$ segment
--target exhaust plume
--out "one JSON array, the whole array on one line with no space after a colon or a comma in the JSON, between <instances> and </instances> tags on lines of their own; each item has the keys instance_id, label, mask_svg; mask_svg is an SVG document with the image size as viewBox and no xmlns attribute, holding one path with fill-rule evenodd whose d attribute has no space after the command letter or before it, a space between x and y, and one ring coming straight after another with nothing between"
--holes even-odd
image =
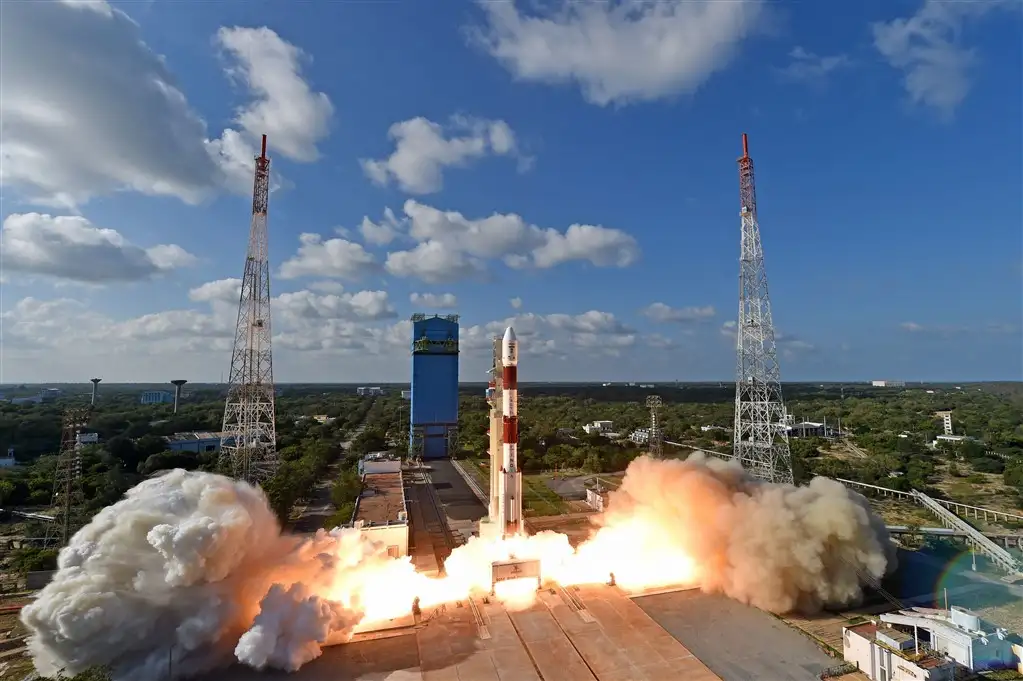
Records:
<instances>
[{"instance_id":1,"label":"exhaust plume","mask_svg":"<svg viewBox=\"0 0 1023 681\"><path fill-rule=\"evenodd\" d=\"M862 580L879 580L895 568L895 550L882 519L873 512L866 498L836 481L819 476L805 486L761 483L748 476L738 463L707 458L698 452L684 461L640 457L629 465L621 486L610 494L607 512L597 518L598 531L577 553L605 553L604 544L620 544L624 538L631 546L618 546L618 551L633 550L631 554L619 553L616 581L624 586L661 586L676 582L650 559L657 554L689 572L691 583L699 583L704 591L721 594L774 613L816 611L827 605L849 605L862 598Z\"/></svg>"},{"instance_id":2,"label":"exhaust plume","mask_svg":"<svg viewBox=\"0 0 1023 681\"><path fill-rule=\"evenodd\" d=\"M613 572L616 583L626 589L674 585L698 586L774 612L811 611L829 604L848 604L861 597L861 581L879 579L894 566L894 551L882 522L870 509L867 499L832 480L817 478L805 487L756 483L736 464L695 455L683 462L642 457L632 462L588 540L573 549L565 535L549 532L500 540L473 539L449 555L442 580L416 573L409 558L389 559L384 548L356 529L322 530L308 538L283 534L260 489L217 475L176 470L137 485L121 501L103 510L61 550L54 579L21 614L30 631L29 648L40 674L77 673L96 664L111 667L115 681L157 681L188 676L237 661L258 669L270 667L293 671L319 655L323 646L347 642L358 626L410 614L414 598L425 608L490 590L490 563L511 558L540 560L544 579L564 585L607 582ZM535 586L503 582L496 593L509 609L530 605L535 597Z\"/></svg>"}]
</instances>

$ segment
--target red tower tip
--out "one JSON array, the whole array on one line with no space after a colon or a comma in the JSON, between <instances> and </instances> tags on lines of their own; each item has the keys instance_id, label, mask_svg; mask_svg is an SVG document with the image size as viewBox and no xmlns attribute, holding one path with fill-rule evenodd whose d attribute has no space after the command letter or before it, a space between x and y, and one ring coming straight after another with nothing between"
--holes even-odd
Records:
<instances>
[{"instance_id":1,"label":"red tower tip","mask_svg":"<svg viewBox=\"0 0 1023 681\"><path fill-rule=\"evenodd\" d=\"M742 133L743 158L749 158L748 149L748 138L746 133ZM264 137L264 144L265 142L265 135Z\"/></svg>"},{"instance_id":2,"label":"red tower tip","mask_svg":"<svg viewBox=\"0 0 1023 681\"><path fill-rule=\"evenodd\" d=\"M265 159L266 157L267 135L263 134L262 137L261 158ZM745 141L745 134L744 139Z\"/></svg>"}]
</instances>

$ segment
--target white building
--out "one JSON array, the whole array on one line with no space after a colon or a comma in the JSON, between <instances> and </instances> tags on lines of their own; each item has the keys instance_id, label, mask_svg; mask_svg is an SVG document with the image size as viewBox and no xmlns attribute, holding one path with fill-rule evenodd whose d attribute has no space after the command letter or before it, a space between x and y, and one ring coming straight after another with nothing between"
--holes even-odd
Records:
<instances>
[{"instance_id":1,"label":"white building","mask_svg":"<svg viewBox=\"0 0 1023 681\"><path fill-rule=\"evenodd\" d=\"M955 663L937 654L921 648L913 636L891 628L884 628L873 622L843 627L843 656L846 662L854 664L872 681L954 681Z\"/></svg>"},{"instance_id":2,"label":"white building","mask_svg":"<svg viewBox=\"0 0 1023 681\"><path fill-rule=\"evenodd\" d=\"M954 435L952 419L952 410L935 411L934 416L942 419L944 434L949 436Z\"/></svg>"},{"instance_id":3,"label":"white building","mask_svg":"<svg viewBox=\"0 0 1023 681\"><path fill-rule=\"evenodd\" d=\"M402 390L401 392L401 396L403 400L410 400L412 396L412 391L410 390Z\"/></svg>"},{"instance_id":4,"label":"white building","mask_svg":"<svg viewBox=\"0 0 1023 681\"><path fill-rule=\"evenodd\" d=\"M9 446L6 457L0 458L0 468L9 468L18 465L14 456L14 451L15 451L13 446Z\"/></svg>"},{"instance_id":5,"label":"white building","mask_svg":"<svg viewBox=\"0 0 1023 681\"><path fill-rule=\"evenodd\" d=\"M599 512L603 512L607 506L609 495L608 491L599 486L597 487L586 489L586 502L590 507Z\"/></svg>"},{"instance_id":6,"label":"white building","mask_svg":"<svg viewBox=\"0 0 1023 681\"><path fill-rule=\"evenodd\" d=\"M599 420L584 425L583 430L588 434L601 434L603 435L611 432L613 428L613 422L608 420Z\"/></svg>"},{"instance_id":7,"label":"white building","mask_svg":"<svg viewBox=\"0 0 1023 681\"><path fill-rule=\"evenodd\" d=\"M951 610L923 608L915 608L880 615L881 621L887 624L913 628L927 633L928 647L951 658L960 664L976 672L994 669L1020 669L1019 647L1013 643L1007 630L985 622L975 612L952 605Z\"/></svg>"},{"instance_id":8,"label":"white building","mask_svg":"<svg viewBox=\"0 0 1023 681\"><path fill-rule=\"evenodd\" d=\"M145 391L140 394L140 404L154 404L173 403L173 394L168 391L152 390L150 391Z\"/></svg>"},{"instance_id":9,"label":"white building","mask_svg":"<svg viewBox=\"0 0 1023 681\"><path fill-rule=\"evenodd\" d=\"M875 387L901 388L905 387L905 381L897 380L872 380L872 386Z\"/></svg>"},{"instance_id":10,"label":"white building","mask_svg":"<svg viewBox=\"0 0 1023 681\"><path fill-rule=\"evenodd\" d=\"M370 387L357 387L357 394L361 396L376 396L383 395L384 391L382 387L376 386Z\"/></svg>"},{"instance_id":11,"label":"white building","mask_svg":"<svg viewBox=\"0 0 1023 681\"><path fill-rule=\"evenodd\" d=\"M76 444L80 446L83 445L94 445L99 443L99 434L94 432L92 433L76 433Z\"/></svg>"},{"instance_id":12,"label":"white building","mask_svg":"<svg viewBox=\"0 0 1023 681\"><path fill-rule=\"evenodd\" d=\"M367 538L385 545L389 557L407 556L409 552L409 531L408 510L400 459L388 458L382 453L368 455L360 461L359 467L363 483L363 491L357 502L350 526L360 529Z\"/></svg>"},{"instance_id":13,"label":"white building","mask_svg":"<svg viewBox=\"0 0 1023 681\"><path fill-rule=\"evenodd\" d=\"M635 443L640 445L648 443L650 435L649 429L645 428L634 430L634 432L628 438Z\"/></svg>"}]
</instances>

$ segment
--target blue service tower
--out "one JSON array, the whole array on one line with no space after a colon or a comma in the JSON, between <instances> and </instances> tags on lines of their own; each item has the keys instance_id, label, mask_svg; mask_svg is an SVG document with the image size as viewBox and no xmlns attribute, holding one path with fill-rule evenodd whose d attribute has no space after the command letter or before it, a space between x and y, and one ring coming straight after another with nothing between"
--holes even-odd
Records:
<instances>
[{"instance_id":1,"label":"blue service tower","mask_svg":"<svg viewBox=\"0 0 1023 681\"><path fill-rule=\"evenodd\" d=\"M409 452L411 458L433 459L446 457L457 448L458 410L459 315L431 316L416 314L411 317L413 328L411 348L412 364Z\"/></svg>"}]
</instances>

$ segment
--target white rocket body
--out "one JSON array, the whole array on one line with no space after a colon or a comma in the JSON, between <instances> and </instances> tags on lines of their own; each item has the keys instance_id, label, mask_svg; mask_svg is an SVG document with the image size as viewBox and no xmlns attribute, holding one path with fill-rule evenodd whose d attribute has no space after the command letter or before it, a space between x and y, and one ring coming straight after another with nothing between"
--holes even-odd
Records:
<instances>
[{"instance_id":1,"label":"white rocket body","mask_svg":"<svg viewBox=\"0 0 1023 681\"><path fill-rule=\"evenodd\" d=\"M507 327L502 340L502 454L500 473L498 483L498 526L503 537L523 533L522 500L522 477L518 467L517 457L518 451L518 405L517 382L518 348L517 340L512 327Z\"/></svg>"}]
</instances>

